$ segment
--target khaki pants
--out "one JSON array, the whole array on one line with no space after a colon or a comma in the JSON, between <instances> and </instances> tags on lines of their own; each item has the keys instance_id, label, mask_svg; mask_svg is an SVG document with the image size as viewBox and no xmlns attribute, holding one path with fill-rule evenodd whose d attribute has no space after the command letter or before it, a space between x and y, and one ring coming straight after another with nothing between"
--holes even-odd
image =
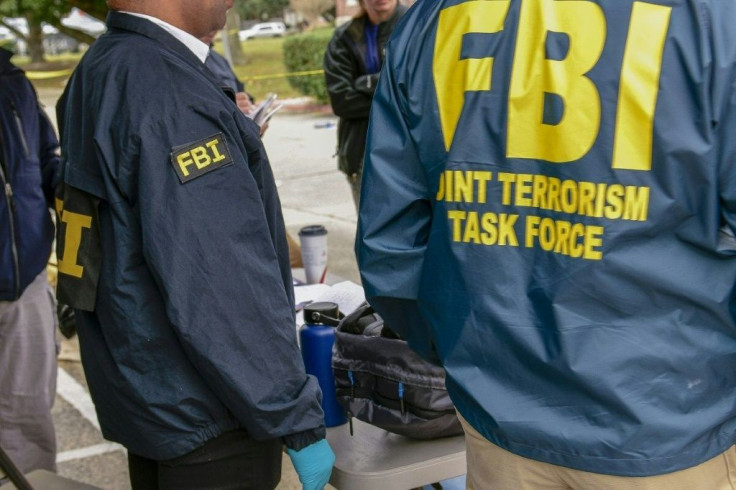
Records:
<instances>
[{"instance_id":1,"label":"khaki pants","mask_svg":"<svg viewBox=\"0 0 736 490\"><path fill-rule=\"evenodd\" d=\"M51 411L55 396L57 372L56 319L56 303L44 270L26 289L17 301L0 301L0 444L23 473L36 469L56 470L56 443Z\"/></svg>"},{"instance_id":2,"label":"khaki pants","mask_svg":"<svg viewBox=\"0 0 736 490\"><path fill-rule=\"evenodd\" d=\"M624 477L592 473L541 462L515 455L491 443L470 426L464 419L460 417L466 436L468 473L467 474L467 488L473 490L736 490L736 446L732 446L725 452L699 465L672 473L648 477Z\"/></svg>"}]
</instances>

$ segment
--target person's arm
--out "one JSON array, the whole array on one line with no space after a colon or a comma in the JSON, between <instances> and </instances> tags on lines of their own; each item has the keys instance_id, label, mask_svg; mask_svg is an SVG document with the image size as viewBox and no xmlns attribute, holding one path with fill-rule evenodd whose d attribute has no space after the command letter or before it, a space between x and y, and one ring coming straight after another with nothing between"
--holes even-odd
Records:
<instances>
[{"instance_id":1,"label":"person's arm","mask_svg":"<svg viewBox=\"0 0 736 490\"><path fill-rule=\"evenodd\" d=\"M54 194L56 185L60 177L58 170L60 159L58 153L59 143L53 127L46 113L39 103L37 103L38 118L39 124L39 144L38 148L39 152L38 156L41 168L42 182L42 187L47 204L49 208L54 208Z\"/></svg>"},{"instance_id":2,"label":"person's arm","mask_svg":"<svg viewBox=\"0 0 736 490\"><path fill-rule=\"evenodd\" d=\"M714 74L711 84L713 106L710 108L716 122L717 140L719 153L718 170L718 186L722 217L732 234L736 236L736 164L736 140L733 136L736 132L736 91L733 86L736 82L736 47L731 28L727 27L725 31L717 29L723 27L723 23L716 23L710 27L716 30L713 35L713 42L716 47L715 51L720 57L712 62ZM733 7L727 4L718 4L714 15L722 15L725 19L733 12Z\"/></svg>"},{"instance_id":3,"label":"person's arm","mask_svg":"<svg viewBox=\"0 0 736 490\"><path fill-rule=\"evenodd\" d=\"M297 344L293 306L279 261L282 226L278 199L267 159L260 140L250 124L243 140L230 138L214 123L227 117L198 118L195 113L181 113L179 118L159 121L142 133L136 208L140 213L144 265L153 274L166 307L169 325L161 327L173 329L192 364L211 389L254 439L261 440L279 437L292 449L298 451L325 438L319 387L315 378L306 375ZM223 157L225 165L198 176L194 153L184 154L181 145L198 145L201 161ZM181 161L194 178L182 183L174 168Z\"/></svg>"},{"instance_id":4,"label":"person's arm","mask_svg":"<svg viewBox=\"0 0 736 490\"><path fill-rule=\"evenodd\" d=\"M432 335L416 303L424 262L424 258L432 216L431 197L415 143L412 139L405 117L404 104L405 100L395 81L389 57L386 64L373 103L367 140L356 246L356 255L367 300L394 330L408 340L411 347L425 358L435 359Z\"/></svg>"},{"instance_id":5,"label":"person's arm","mask_svg":"<svg viewBox=\"0 0 736 490\"><path fill-rule=\"evenodd\" d=\"M348 119L361 118L367 118L370 111L372 95L372 90L366 90L365 86L369 84L365 77L361 78L358 72L358 63L354 58L353 53L334 36L326 50L324 60L324 67L326 87L334 113L339 117Z\"/></svg>"},{"instance_id":6,"label":"person's arm","mask_svg":"<svg viewBox=\"0 0 736 490\"><path fill-rule=\"evenodd\" d=\"M235 94L235 100L238 107L242 112L246 115L250 114L257 107L253 103L250 97L246 93L241 91Z\"/></svg>"}]
</instances>

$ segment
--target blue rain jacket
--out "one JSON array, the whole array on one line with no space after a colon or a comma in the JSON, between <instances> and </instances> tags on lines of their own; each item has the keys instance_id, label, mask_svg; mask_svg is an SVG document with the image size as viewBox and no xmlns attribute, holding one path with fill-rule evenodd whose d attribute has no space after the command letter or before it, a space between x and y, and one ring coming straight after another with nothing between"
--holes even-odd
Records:
<instances>
[{"instance_id":1,"label":"blue rain jacket","mask_svg":"<svg viewBox=\"0 0 736 490\"><path fill-rule=\"evenodd\" d=\"M17 300L25 289L44 269L48 262L53 240L54 228L49 211L53 206L54 185L59 159L57 155L58 143L54 130L44 111L39 104L33 87L22 71L10 62L12 55L8 50L0 49L0 302Z\"/></svg>"},{"instance_id":2,"label":"blue rain jacket","mask_svg":"<svg viewBox=\"0 0 736 490\"><path fill-rule=\"evenodd\" d=\"M297 450L325 436L318 381L305 373L296 340L292 284L285 231L273 175L255 124L221 90L217 79L183 44L152 22L127 14L110 12L107 32L92 45L75 71L57 107L62 145L63 182L56 208L61 212L58 242L60 299L76 308L83 364L104 437L123 444L134 454L157 460L179 457L225 431L244 427L255 440L282 437L286 445Z\"/></svg>"},{"instance_id":3,"label":"blue rain jacket","mask_svg":"<svg viewBox=\"0 0 736 490\"><path fill-rule=\"evenodd\" d=\"M733 0L583 1L524 0L468 1L417 2L394 32L372 108L356 248L368 300L421 354L438 359L446 368L448 389L460 413L491 442L524 457L593 472L632 476L661 474L697 465L734 445L736 432L736 260L733 237L736 213L736 4Z\"/></svg>"}]
</instances>

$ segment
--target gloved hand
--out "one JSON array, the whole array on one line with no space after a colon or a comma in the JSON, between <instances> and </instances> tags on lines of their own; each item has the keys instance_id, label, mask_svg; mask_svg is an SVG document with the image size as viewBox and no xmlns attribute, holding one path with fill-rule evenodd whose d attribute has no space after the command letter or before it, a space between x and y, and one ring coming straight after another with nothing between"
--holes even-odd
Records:
<instances>
[{"instance_id":1,"label":"gloved hand","mask_svg":"<svg viewBox=\"0 0 736 490\"><path fill-rule=\"evenodd\" d=\"M287 452L303 486L303 490L322 490L329 480L335 459L335 456L327 440L322 439L298 451L287 448Z\"/></svg>"},{"instance_id":2,"label":"gloved hand","mask_svg":"<svg viewBox=\"0 0 736 490\"><path fill-rule=\"evenodd\" d=\"M371 95L375 92L376 86L378 82L379 73L363 75L355 79L354 83L355 89L366 94Z\"/></svg>"},{"instance_id":3,"label":"gloved hand","mask_svg":"<svg viewBox=\"0 0 736 490\"><path fill-rule=\"evenodd\" d=\"M70 339L76 334L76 326L75 311L69 306L58 302L57 307L57 311L58 325L61 332L65 338Z\"/></svg>"}]
</instances>

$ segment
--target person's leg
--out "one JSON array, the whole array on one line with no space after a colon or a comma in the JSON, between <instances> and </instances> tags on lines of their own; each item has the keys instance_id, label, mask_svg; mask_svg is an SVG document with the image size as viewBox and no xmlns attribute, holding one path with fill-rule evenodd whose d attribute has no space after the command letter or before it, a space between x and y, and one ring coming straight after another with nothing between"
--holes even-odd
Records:
<instances>
[{"instance_id":1,"label":"person's leg","mask_svg":"<svg viewBox=\"0 0 736 490\"><path fill-rule=\"evenodd\" d=\"M281 477L282 443L279 439L264 441L254 441L243 429L223 434L209 441L199 448L181 457L166 461L159 462L158 467L159 488L163 490L234 489L268 490L276 487Z\"/></svg>"},{"instance_id":2,"label":"person's leg","mask_svg":"<svg viewBox=\"0 0 736 490\"><path fill-rule=\"evenodd\" d=\"M570 490L569 486L563 482L558 473L558 466L536 461L516 455L493 444L481 435L460 416L458 415L465 432L467 467L466 485L469 490Z\"/></svg>"},{"instance_id":3,"label":"person's leg","mask_svg":"<svg viewBox=\"0 0 736 490\"><path fill-rule=\"evenodd\" d=\"M157 461L142 457L128 452L128 461L129 477L132 490L158 490L158 463Z\"/></svg>"},{"instance_id":4,"label":"person's leg","mask_svg":"<svg viewBox=\"0 0 736 490\"><path fill-rule=\"evenodd\" d=\"M725 452L699 465L679 471L667 474L647 477L626 477L598 474L569 469L564 469L562 476L575 490L617 490L621 489L634 490L732 490L736 489L736 446L732 446Z\"/></svg>"},{"instance_id":5,"label":"person's leg","mask_svg":"<svg viewBox=\"0 0 736 490\"><path fill-rule=\"evenodd\" d=\"M347 175L347 179L351 187L352 195L356 209L356 212L359 211L360 195L361 190L362 174L362 167L359 171L351 175Z\"/></svg>"},{"instance_id":6,"label":"person's leg","mask_svg":"<svg viewBox=\"0 0 736 490\"><path fill-rule=\"evenodd\" d=\"M0 444L23 473L36 469L56 470L56 441L51 412L55 397L57 373L56 308L54 296L43 271L26 289L17 301L0 302L0 383Z\"/></svg>"}]
</instances>

